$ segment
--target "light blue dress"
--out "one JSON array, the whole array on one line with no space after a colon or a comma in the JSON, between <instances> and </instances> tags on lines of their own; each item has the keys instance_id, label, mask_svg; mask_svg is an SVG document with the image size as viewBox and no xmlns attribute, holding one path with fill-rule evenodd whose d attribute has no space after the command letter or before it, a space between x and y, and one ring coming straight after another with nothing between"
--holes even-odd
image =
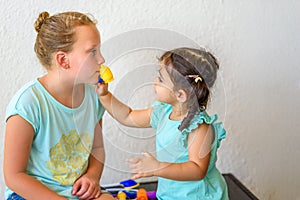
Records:
<instances>
[{"instance_id":1,"label":"light blue dress","mask_svg":"<svg viewBox=\"0 0 300 200\"><path fill-rule=\"evenodd\" d=\"M180 132L177 127L181 124L181 121L175 121L168 119L172 110L172 106L161 102L157 102L153 104L153 111L151 117L151 125L156 131L156 141L157 159L163 162L180 163L188 161L188 144L187 142L188 134L200 124L204 123L212 125L215 133L215 139L212 145L211 149L210 162L206 176L202 180L194 181L177 181L164 178L158 177L158 182L157 195L158 199L163 200L185 199L190 200L228 200L228 192L226 183L223 177L216 167L216 163L217 157L216 152L220 144L221 140L225 138L226 133L221 123L216 123L218 115L208 116L206 112L199 112L192 120L189 127Z\"/></svg>"},{"instance_id":2,"label":"light blue dress","mask_svg":"<svg viewBox=\"0 0 300 200\"><path fill-rule=\"evenodd\" d=\"M55 192L69 199L78 199L78 197L71 195L72 187L77 178L86 172L88 165L88 159L90 155L93 143L95 126L102 117L105 109L99 101L93 85L85 85L85 96L82 104L78 107L73 109L65 106L52 97L39 81L35 79L20 89L10 102L6 111L6 120L13 115L18 115L30 123L35 131L27 167L26 173L35 178ZM6 200L13 192L7 187L5 192Z\"/></svg>"}]
</instances>

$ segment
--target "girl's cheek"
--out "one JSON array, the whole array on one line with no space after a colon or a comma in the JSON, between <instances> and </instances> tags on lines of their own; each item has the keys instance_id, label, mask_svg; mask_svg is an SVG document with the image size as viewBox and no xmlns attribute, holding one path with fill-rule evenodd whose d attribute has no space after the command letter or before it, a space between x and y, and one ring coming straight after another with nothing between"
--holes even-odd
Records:
<instances>
[{"instance_id":1,"label":"girl's cheek","mask_svg":"<svg viewBox=\"0 0 300 200\"><path fill-rule=\"evenodd\" d=\"M155 84L154 83L153 88L155 93L157 93L157 85Z\"/></svg>"}]
</instances>

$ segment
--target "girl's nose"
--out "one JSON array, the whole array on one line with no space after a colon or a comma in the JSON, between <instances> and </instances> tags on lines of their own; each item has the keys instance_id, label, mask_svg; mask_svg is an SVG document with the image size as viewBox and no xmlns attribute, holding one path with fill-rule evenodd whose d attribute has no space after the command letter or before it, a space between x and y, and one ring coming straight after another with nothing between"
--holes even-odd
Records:
<instances>
[{"instance_id":1,"label":"girl's nose","mask_svg":"<svg viewBox=\"0 0 300 200\"><path fill-rule=\"evenodd\" d=\"M100 51L97 57L97 64L101 65L101 64L105 63L105 60Z\"/></svg>"},{"instance_id":2,"label":"girl's nose","mask_svg":"<svg viewBox=\"0 0 300 200\"><path fill-rule=\"evenodd\" d=\"M101 55L99 59L98 60L98 64L100 65L106 62L105 61L105 60L103 56Z\"/></svg>"}]
</instances>

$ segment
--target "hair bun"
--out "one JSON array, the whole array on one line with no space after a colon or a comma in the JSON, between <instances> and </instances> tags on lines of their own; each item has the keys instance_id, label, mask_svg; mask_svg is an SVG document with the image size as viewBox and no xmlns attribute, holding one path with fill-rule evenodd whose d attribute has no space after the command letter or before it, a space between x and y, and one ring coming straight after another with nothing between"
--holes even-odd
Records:
<instances>
[{"instance_id":1,"label":"hair bun","mask_svg":"<svg viewBox=\"0 0 300 200\"><path fill-rule=\"evenodd\" d=\"M48 17L49 19L49 15L50 16L48 12L45 11L45 12L40 13L37 19L34 24L34 27L37 32L39 32L43 24Z\"/></svg>"}]
</instances>

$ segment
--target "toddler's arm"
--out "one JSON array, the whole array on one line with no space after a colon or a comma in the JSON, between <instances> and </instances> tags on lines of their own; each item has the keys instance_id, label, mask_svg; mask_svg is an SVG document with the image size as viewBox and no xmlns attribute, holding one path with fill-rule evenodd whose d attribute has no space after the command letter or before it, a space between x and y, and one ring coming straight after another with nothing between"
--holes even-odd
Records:
<instances>
[{"instance_id":1,"label":"toddler's arm","mask_svg":"<svg viewBox=\"0 0 300 200\"><path fill-rule=\"evenodd\" d=\"M107 89L107 84L103 83L99 83L97 86L96 90L98 94L99 99L105 108L110 114L113 117L122 124L126 126L143 128L150 127L150 115L151 117L152 108L145 109L143 110L133 110L128 106L124 104L111 94Z\"/></svg>"},{"instance_id":2,"label":"toddler's arm","mask_svg":"<svg viewBox=\"0 0 300 200\"><path fill-rule=\"evenodd\" d=\"M213 132L211 127L206 124L202 124L195 130L190 133L189 132L188 145L189 161L182 163L176 163L160 162L155 159L151 154L147 153L143 153L144 158L132 158L127 160L132 163L130 167L134 176L131 178L135 179L144 177L157 176L174 180L185 181L199 180L204 178L206 174L209 165L211 144L213 140Z\"/></svg>"},{"instance_id":3,"label":"toddler's arm","mask_svg":"<svg viewBox=\"0 0 300 200\"><path fill-rule=\"evenodd\" d=\"M24 119L18 115L14 115L7 120L5 137L4 158L4 172L5 182L8 187L19 195L26 199L38 200L43 199L52 200L50 199L60 200L67 199L60 196L45 186L34 178L26 174L26 170L29 157L30 153L31 146L34 134L33 126Z\"/></svg>"}]
</instances>

